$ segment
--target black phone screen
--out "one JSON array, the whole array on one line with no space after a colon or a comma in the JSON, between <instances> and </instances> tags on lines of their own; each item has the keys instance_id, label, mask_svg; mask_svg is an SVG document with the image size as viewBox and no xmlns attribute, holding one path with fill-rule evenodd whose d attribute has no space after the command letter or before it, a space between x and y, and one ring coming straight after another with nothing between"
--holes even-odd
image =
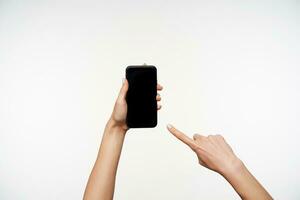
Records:
<instances>
[{"instance_id":1,"label":"black phone screen","mask_svg":"<svg viewBox=\"0 0 300 200\"><path fill-rule=\"evenodd\" d=\"M157 125L157 103L156 99L157 91L157 72L156 67L152 66L128 66L126 69L126 79L128 80L129 86L126 97L127 105L127 116L126 120L127 126L131 128L154 127Z\"/></svg>"}]
</instances>

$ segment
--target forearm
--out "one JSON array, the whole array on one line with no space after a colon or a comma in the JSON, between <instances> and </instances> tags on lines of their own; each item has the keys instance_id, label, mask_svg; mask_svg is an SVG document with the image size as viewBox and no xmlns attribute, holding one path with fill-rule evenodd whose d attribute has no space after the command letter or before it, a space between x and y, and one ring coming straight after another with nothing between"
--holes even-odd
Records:
<instances>
[{"instance_id":1,"label":"forearm","mask_svg":"<svg viewBox=\"0 0 300 200\"><path fill-rule=\"evenodd\" d=\"M247 169L243 162L238 159L233 165L231 169L226 170L223 174L224 178L228 181L243 200L271 200L273 199L270 195L264 188Z\"/></svg>"},{"instance_id":2,"label":"forearm","mask_svg":"<svg viewBox=\"0 0 300 200\"><path fill-rule=\"evenodd\" d=\"M107 124L103 135L101 144L97 158L89 179L84 196L84 199L89 200L112 200L114 191L116 174L119 160L124 140L126 130L116 126L110 119Z\"/></svg>"}]
</instances>

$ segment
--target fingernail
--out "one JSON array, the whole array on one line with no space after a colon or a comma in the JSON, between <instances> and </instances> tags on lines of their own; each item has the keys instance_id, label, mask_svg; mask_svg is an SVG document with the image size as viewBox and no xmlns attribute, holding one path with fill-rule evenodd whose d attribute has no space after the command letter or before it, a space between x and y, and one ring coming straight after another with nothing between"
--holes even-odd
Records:
<instances>
[{"instance_id":1,"label":"fingernail","mask_svg":"<svg viewBox=\"0 0 300 200\"><path fill-rule=\"evenodd\" d=\"M170 124L167 124L167 128L171 129L172 128L174 127Z\"/></svg>"}]
</instances>

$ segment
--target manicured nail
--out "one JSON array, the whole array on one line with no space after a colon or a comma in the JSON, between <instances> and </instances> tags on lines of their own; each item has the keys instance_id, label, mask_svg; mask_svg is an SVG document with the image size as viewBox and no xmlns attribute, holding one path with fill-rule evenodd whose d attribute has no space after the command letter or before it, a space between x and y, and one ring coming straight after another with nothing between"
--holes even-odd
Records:
<instances>
[{"instance_id":1,"label":"manicured nail","mask_svg":"<svg viewBox=\"0 0 300 200\"><path fill-rule=\"evenodd\" d=\"M174 127L170 124L167 124L167 127L170 129Z\"/></svg>"}]
</instances>

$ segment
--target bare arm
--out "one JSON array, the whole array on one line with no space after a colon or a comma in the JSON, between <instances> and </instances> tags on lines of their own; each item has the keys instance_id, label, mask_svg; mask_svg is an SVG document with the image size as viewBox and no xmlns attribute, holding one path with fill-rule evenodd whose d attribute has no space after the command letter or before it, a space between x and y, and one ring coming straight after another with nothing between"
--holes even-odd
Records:
<instances>
[{"instance_id":1,"label":"bare arm","mask_svg":"<svg viewBox=\"0 0 300 200\"><path fill-rule=\"evenodd\" d=\"M220 135L214 135L204 136L197 134L190 138L180 131L171 125L168 125L168 129L173 135L186 144L195 152L198 157L199 164L220 174L228 181L243 200L271 200L272 198L270 195L248 170L241 160L236 156L231 148L227 143L224 138Z\"/></svg>"},{"instance_id":2,"label":"bare arm","mask_svg":"<svg viewBox=\"0 0 300 200\"><path fill-rule=\"evenodd\" d=\"M83 200L112 200L113 198L115 183L116 176L118 164L120 157L125 136L128 129L126 122L127 108L127 104L125 99L127 92L129 86L127 80L124 80L122 87L120 91L114 107L113 112L111 116L106 125L102 139L102 140L97 158L89 178L85 191ZM162 90L162 86L157 85L157 90ZM161 99L159 95L156 98L159 102ZM162 108L158 105L158 109Z\"/></svg>"},{"instance_id":3,"label":"bare arm","mask_svg":"<svg viewBox=\"0 0 300 200\"><path fill-rule=\"evenodd\" d=\"M94 166L87 184L84 196L84 199L96 200L109 200L113 199L114 190L116 174L119 160L126 131L126 130L120 128L114 125L114 122L110 119L105 128L99 152Z\"/></svg>"}]
</instances>

